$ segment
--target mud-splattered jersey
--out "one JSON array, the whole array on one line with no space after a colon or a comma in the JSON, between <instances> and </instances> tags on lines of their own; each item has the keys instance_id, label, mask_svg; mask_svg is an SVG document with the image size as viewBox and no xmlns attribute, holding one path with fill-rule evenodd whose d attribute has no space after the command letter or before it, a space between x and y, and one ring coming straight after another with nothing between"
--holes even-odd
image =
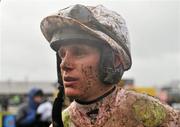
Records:
<instances>
[{"instance_id":1,"label":"mud-splattered jersey","mask_svg":"<svg viewBox=\"0 0 180 127\"><path fill-rule=\"evenodd\" d=\"M175 110L169 106L165 104L162 104L159 100L147 95L138 93L132 91L128 91L123 89L116 88L113 92L104 98L97 102L90 104L81 104L75 101L71 103L71 104L68 108L64 110L62 114L63 116L63 122L65 127L180 127L180 112Z\"/></svg>"}]
</instances>

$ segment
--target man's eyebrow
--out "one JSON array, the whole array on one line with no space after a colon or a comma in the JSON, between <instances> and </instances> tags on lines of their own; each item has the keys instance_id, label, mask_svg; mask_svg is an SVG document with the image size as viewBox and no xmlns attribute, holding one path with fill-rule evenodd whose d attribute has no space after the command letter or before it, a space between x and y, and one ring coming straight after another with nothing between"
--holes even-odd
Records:
<instances>
[{"instance_id":1,"label":"man's eyebrow","mask_svg":"<svg viewBox=\"0 0 180 127\"><path fill-rule=\"evenodd\" d=\"M72 48L83 49L82 46L75 46Z\"/></svg>"},{"instance_id":2,"label":"man's eyebrow","mask_svg":"<svg viewBox=\"0 0 180 127\"><path fill-rule=\"evenodd\" d=\"M74 49L82 50L86 47L78 46L80 45L75 45L69 48Z\"/></svg>"}]
</instances>

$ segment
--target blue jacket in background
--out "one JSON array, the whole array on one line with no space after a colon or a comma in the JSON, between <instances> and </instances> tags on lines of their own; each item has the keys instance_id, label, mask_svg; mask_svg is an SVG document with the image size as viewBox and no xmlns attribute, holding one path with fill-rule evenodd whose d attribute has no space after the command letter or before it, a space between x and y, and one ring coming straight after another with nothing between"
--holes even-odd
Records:
<instances>
[{"instance_id":1,"label":"blue jacket in background","mask_svg":"<svg viewBox=\"0 0 180 127\"><path fill-rule=\"evenodd\" d=\"M39 91L41 91L41 89L34 88L31 90L30 91L28 95L28 102L25 103L21 105L17 113L16 118L16 123L17 127L33 127L35 126L36 118L36 111L39 104L35 102L33 98L34 98Z\"/></svg>"}]
</instances>

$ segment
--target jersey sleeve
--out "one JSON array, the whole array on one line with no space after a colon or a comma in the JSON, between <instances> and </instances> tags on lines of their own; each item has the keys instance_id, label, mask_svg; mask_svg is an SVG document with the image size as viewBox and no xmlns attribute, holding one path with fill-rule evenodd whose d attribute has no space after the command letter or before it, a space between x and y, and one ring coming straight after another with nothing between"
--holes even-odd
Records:
<instances>
[{"instance_id":1,"label":"jersey sleeve","mask_svg":"<svg viewBox=\"0 0 180 127\"><path fill-rule=\"evenodd\" d=\"M166 104L160 102L157 98L143 94L133 92L129 92L128 96L133 96L137 99L134 99L134 101L131 106L132 110L132 115L134 115L134 118L145 127L180 127L180 112L174 109Z\"/></svg>"}]
</instances>

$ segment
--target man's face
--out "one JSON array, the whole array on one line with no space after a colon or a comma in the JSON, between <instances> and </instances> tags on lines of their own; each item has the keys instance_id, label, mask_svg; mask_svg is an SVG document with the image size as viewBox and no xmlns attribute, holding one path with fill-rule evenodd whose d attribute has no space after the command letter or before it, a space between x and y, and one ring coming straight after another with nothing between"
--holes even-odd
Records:
<instances>
[{"instance_id":1,"label":"man's face","mask_svg":"<svg viewBox=\"0 0 180 127\"><path fill-rule=\"evenodd\" d=\"M65 94L70 97L74 99L80 99L87 100L92 99L94 95L95 96L97 91L103 86L101 82L98 77L98 67L100 59L100 53L98 49L92 46L86 44L80 43L82 44L74 43L68 43L70 44L65 44L61 46L58 52L60 57L62 61L60 65L63 82L65 89Z\"/></svg>"}]
</instances>

